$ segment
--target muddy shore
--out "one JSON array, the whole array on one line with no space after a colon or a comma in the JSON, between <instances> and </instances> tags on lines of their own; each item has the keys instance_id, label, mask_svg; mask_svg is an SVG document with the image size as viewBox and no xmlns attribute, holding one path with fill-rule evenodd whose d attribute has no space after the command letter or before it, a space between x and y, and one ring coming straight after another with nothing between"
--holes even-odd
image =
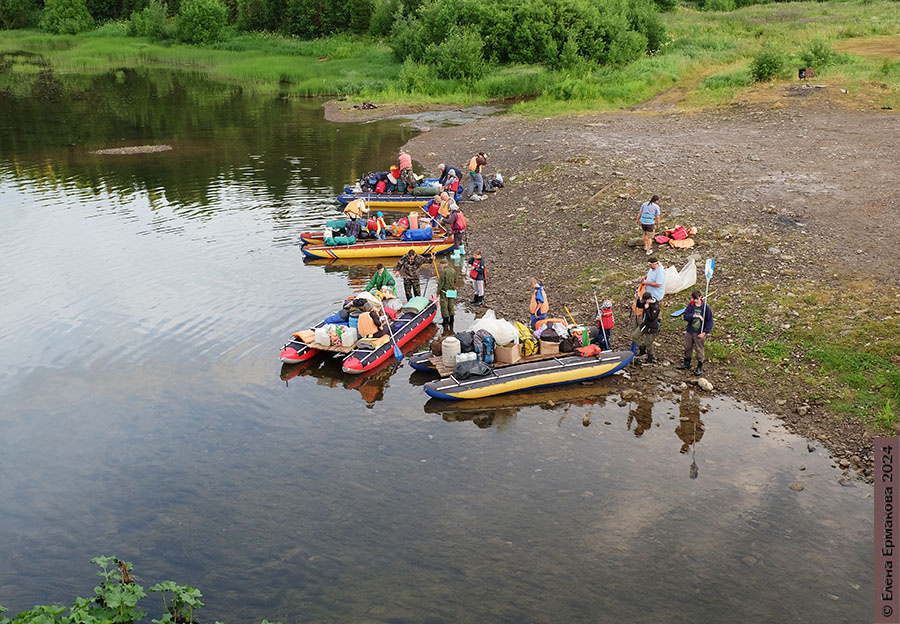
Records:
<instances>
[{"instance_id":1,"label":"muddy shore","mask_svg":"<svg viewBox=\"0 0 900 624\"><path fill-rule=\"evenodd\" d=\"M849 111L823 90L798 100L786 89L784 102L739 105L698 113L624 112L538 119L505 114L462 126L436 129L416 136L405 146L428 172L444 161L463 168L476 150L488 153L487 175L501 171L508 185L484 201L461 204L469 219L468 250L483 250L488 264L486 305L508 319L527 319L527 277L540 276L549 291L552 316L564 316L563 303L581 323L595 316L593 294L614 300L617 323L613 334L616 345L630 345L629 305L635 285L648 269L643 249L626 244L640 233L635 221L640 203L656 193L660 196L663 229L680 224L699 228L694 250L656 249L662 265L681 267L691 252L702 260L712 256L717 262L710 301L718 321L709 342L736 343L728 327L740 322L743 306L767 306L758 299L758 286L770 286L774 293L791 296L824 281L837 286L865 276L880 276L882 291L900 293L896 267L900 250L882 224L897 185L900 157L893 144L900 122L892 112ZM859 419L834 419L827 402L807 391L786 357L784 366L760 367L748 375L708 356L704 374L720 392L748 401L780 416L791 429L832 450L838 466L871 479L872 433ZM658 364L631 369L618 383L649 396L676 391L696 378L673 368L682 359L683 322L668 315L685 304L688 291L666 297L663 303L664 324L656 343ZM774 340L799 314L796 310L773 304L770 312ZM468 283L460 294L472 294Z\"/></svg>"}]
</instances>

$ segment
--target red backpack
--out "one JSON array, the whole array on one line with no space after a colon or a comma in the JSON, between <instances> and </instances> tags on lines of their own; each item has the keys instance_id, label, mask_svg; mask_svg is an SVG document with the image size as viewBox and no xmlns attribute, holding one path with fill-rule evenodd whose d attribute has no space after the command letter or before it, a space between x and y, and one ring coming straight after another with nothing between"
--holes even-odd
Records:
<instances>
[{"instance_id":1,"label":"red backpack","mask_svg":"<svg viewBox=\"0 0 900 624\"><path fill-rule=\"evenodd\" d=\"M457 217L453 225L453 230L456 231L461 232L465 230L467 226L466 218L460 209L457 213Z\"/></svg>"}]
</instances>

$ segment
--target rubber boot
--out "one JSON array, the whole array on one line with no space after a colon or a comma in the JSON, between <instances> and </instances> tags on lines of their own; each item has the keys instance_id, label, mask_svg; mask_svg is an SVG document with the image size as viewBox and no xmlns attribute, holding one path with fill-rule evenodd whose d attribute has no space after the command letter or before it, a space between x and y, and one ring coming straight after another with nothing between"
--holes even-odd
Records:
<instances>
[{"instance_id":1,"label":"rubber boot","mask_svg":"<svg viewBox=\"0 0 900 624\"><path fill-rule=\"evenodd\" d=\"M484 297L482 296L477 296L476 306L482 306L484 302Z\"/></svg>"},{"instance_id":2,"label":"rubber boot","mask_svg":"<svg viewBox=\"0 0 900 624\"><path fill-rule=\"evenodd\" d=\"M647 355L646 362L646 364L651 364L655 363L655 360L653 355L651 354L649 355Z\"/></svg>"},{"instance_id":3,"label":"rubber boot","mask_svg":"<svg viewBox=\"0 0 900 624\"><path fill-rule=\"evenodd\" d=\"M637 356L642 356L646 354L646 348L642 346L643 347L639 347L638 351Z\"/></svg>"},{"instance_id":4,"label":"rubber boot","mask_svg":"<svg viewBox=\"0 0 900 624\"><path fill-rule=\"evenodd\" d=\"M455 318L455 315L451 315L449 318L449 322L448 327L449 327L451 331L453 331Z\"/></svg>"},{"instance_id":5,"label":"rubber boot","mask_svg":"<svg viewBox=\"0 0 900 624\"><path fill-rule=\"evenodd\" d=\"M699 362L698 365L693 374L696 376L699 376L703 374L703 362Z\"/></svg>"},{"instance_id":6,"label":"rubber boot","mask_svg":"<svg viewBox=\"0 0 900 624\"><path fill-rule=\"evenodd\" d=\"M678 366L676 366L676 370L685 370L690 369L691 365L691 359L689 358L684 358L683 364Z\"/></svg>"}]
</instances>

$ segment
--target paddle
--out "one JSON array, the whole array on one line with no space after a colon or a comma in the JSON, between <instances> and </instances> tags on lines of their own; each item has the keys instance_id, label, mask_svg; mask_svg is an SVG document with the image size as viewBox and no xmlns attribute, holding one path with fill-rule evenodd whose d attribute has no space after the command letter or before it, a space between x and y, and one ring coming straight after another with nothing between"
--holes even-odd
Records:
<instances>
[{"instance_id":1,"label":"paddle","mask_svg":"<svg viewBox=\"0 0 900 624\"><path fill-rule=\"evenodd\" d=\"M680 316L685 312L686 308L682 308L678 310L675 310L677 311L671 313L671 317L676 317ZM714 290L713 293L709 293L708 292L707 297L713 294L715 294Z\"/></svg>"},{"instance_id":2,"label":"paddle","mask_svg":"<svg viewBox=\"0 0 900 624\"><path fill-rule=\"evenodd\" d=\"M610 349L608 341L606 334L606 330L602 326L602 315L600 305L596 293L596 289L592 287L596 308L597 309L598 327L603 337L604 343L608 352Z\"/></svg>"},{"instance_id":3,"label":"paddle","mask_svg":"<svg viewBox=\"0 0 900 624\"><path fill-rule=\"evenodd\" d=\"M392 320L385 310L383 301L382 299L381 306L381 310L386 318L386 320L391 338L391 341L393 345L394 355L396 359L401 360L403 359L403 355L400 349L397 344L393 334L392 325Z\"/></svg>"},{"instance_id":4,"label":"paddle","mask_svg":"<svg viewBox=\"0 0 900 624\"><path fill-rule=\"evenodd\" d=\"M705 319L705 314L707 307L707 299L709 295L709 283L713 275L715 263L714 259L708 258L705 265L706 289L706 294L704 298L704 305L702 314L701 329L700 334L704 333Z\"/></svg>"}]
</instances>

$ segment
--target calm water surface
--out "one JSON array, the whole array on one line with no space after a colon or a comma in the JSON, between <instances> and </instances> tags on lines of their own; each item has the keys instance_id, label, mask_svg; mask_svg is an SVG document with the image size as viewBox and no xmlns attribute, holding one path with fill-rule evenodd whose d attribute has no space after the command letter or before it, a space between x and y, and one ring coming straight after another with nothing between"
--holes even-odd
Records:
<instances>
[{"instance_id":1,"label":"calm water surface","mask_svg":"<svg viewBox=\"0 0 900 624\"><path fill-rule=\"evenodd\" d=\"M410 134L398 121L342 126L323 121L319 102L252 97L183 73L121 72L101 77L3 76L0 107L0 481L0 603L14 610L89 594L95 582L90 557L110 553L131 561L145 586L167 578L201 587L207 602L203 621L366 622L867 622L871 613L871 487L855 484L843 488L826 454L784 431L769 417L723 398L673 393L621 403L612 382L461 406L429 401L405 361L360 378L345 377L332 360L282 368L276 357L285 336L330 312L348 290L368 279L373 266L304 265L295 242L297 233L336 213L332 198L344 183L389 161ZM163 142L174 150L149 155L97 156L94 149Z\"/></svg>"}]
</instances>

